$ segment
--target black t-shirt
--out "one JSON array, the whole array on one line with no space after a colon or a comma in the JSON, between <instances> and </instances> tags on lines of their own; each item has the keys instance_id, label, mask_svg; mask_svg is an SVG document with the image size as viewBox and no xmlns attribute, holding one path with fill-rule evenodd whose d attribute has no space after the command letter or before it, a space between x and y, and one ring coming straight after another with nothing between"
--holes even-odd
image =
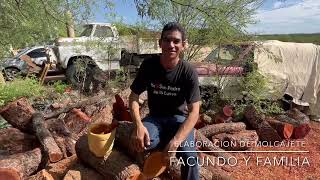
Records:
<instances>
[{"instance_id":1,"label":"black t-shirt","mask_svg":"<svg viewBox=\"0 0 320 180\"><path fill-rule=\"evenodd\" d=\"M130 87L133 92L139 95L144 91L147 90L148 98L148 104L151 116L157 116L187 115L186 106L188 104L196 102L200 100L200 94L198 78L197 72L195 70L189 63L182 60L181 59L175 68L170 70L165 70L160 63L160 56L144 60L140 67L139 71L135 79Z\"/></svg>"}]
</instances>

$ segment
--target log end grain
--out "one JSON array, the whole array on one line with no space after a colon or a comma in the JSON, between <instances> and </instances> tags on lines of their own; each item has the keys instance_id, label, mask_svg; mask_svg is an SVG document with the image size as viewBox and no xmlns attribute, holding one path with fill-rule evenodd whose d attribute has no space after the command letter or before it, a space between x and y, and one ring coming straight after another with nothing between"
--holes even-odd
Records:
<instances>
[{"instance_id":1,"label":"log end grain","mask_svg":"<svg viewBox=\"0 0 320 180\"><path fill-rule=\"evenodd\" d=\"M19 173L16 169L10 168L4 168L0 169L0 179L3 180L20 180L23 178L21 178Z\"/></svg>"}]
</instances>

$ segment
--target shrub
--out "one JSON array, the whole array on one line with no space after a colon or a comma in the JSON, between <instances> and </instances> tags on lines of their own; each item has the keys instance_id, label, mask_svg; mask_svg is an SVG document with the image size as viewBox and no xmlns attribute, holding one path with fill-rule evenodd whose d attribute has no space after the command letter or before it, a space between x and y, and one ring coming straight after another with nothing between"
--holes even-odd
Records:
<instances>
[{"instance_id":1,"label":"shrub","mask_svg":"<svg viewBox=\"0 0 320 180\"><path fill-rule=\"evenodd\" d=\"M65 83L61 81L57 81L52 84L54 85L52 85L55 90L55 92L59 93L60 94L64 93L66 88L69 86Z\"/></svg>"},{"instance_id":2,"label":"shrub","mask_svg":"<svg viewBox=\"0 0 320 180\"><path fill-rule=\"evenodd\" d=\"M2 106L12 101L21 97L32 97L43 96L45 93L45 88L39 84L39 83L36 79L32 78L26 78L24 79L16 79L13 81L3 84L0 85L0 106Z\"/></svg>"}]
</instances>

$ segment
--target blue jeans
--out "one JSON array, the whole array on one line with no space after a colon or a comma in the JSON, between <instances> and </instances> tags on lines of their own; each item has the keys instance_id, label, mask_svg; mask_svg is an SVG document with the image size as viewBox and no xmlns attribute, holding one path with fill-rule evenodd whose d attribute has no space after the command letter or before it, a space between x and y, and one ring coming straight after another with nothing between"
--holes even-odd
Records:
<instances>
[{"instance_id":1,"label":"blue jeans","mask_svg":"<svg viewBox=\"0 0 320 180\"><path fill-rule=\"evenodd\" d=\"M177 115L170 117L156 117L148 116L143 119L143 123L148 131L150 139L150 144L147 148L147 150L159 149L163 149L170 141L174 136L186 118L184 116ZM190 144L194 143L194 130L193 130L181 144L183 145L178 147L177 151L187 151L185 152L177 152L175 156L179 159L182 158L185 166L181 165L181 180L199 180L199 168L196 161L197 155L195 146L190 146ZM186 144L188 146L182 146Z\"/></svg>"}]
</instances>

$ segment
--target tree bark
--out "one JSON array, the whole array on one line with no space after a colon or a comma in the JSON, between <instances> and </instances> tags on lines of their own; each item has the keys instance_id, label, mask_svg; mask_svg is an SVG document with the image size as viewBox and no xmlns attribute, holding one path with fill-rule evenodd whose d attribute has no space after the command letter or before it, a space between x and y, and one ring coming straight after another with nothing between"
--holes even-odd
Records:
<instances>
[{"instance_id":1,"label":"tree bark","mask_svg":"<svg viewBox=\"0 0 320 180\"><path fill-rule=\"evenodd\" d=\"M276 119L282 122L284 122L292 124L294 126L292 138L299 139L303 138L309 133L311 129L309 125L304 123L306 121L300 121L289 117L285 115L280 115L275 117Z\"/></svg>"},{"instance_id":2,"label":"tree bark","mask_svg":"<svg viewBox=\"0 0 320 180\"><path fill-rule=\"evenodd\" d=\"M213 155L217 157L221 157L225 159L226 160L231 159L231 154L225 151L221 148L217 146L211 141L202 134L201 132L197 131L196 130L195 135L196 142L200 144L201 145L200 149L204 151L211 151L206 153L212 155Z\"/></svg>"},{"instance_id":3,"label":"tree bark","mask_svg":"<svg viewBox=\"0 0 320 180\"><path fill-rule=\"evenodd\" d=\"M245 111L245 116L250 125L256 130L260 140L264 141L268 141L272 142L281 141L282 139L278 134L276 130L271 127L269 123L264 119L266 119L264 115L263 114L259 114L253 106L249 106Z\"/></svg>"},{"instance_id":4,"label":"tree bark","mask_svg":"<svg viewBox=\"0 0 320 180\"><path fill-rule=\"evenodd\" d=\"M78 108L90 105L92 104L101 102L107 100L103 98L105 96L102 94L95 96L89 99L84 100L70 105L66 107L57 110L57 111L44 115L44 118L47 119L53 118L56 117L62 113L64 113L68 112L74 108Z\"/></svg>"},{"instance_id":5,"label":"tree bark","mask_svg":"<svg viewBox=\"0 0 320 180\"><path fill-rule=\"evenodd\" d=\"M305 114L299 111L298 109L294 108L286 112L286 113L288 116L289 117L298 121L299 122L301 122L303 124L308 124L310 121L309 117Z\"/></svg>"},{"instance_id":6,"label":"tree bark","mask_svg":"<svg viewBox=\"0 0 320 180\"><path fill-rule=\"evenodd\" d=\"M240 122L236 123L230 123L214 124L206 126L200 129L199 132L205 136L206 137L210 137L217 134L222 133L228 133L241 131L246 129L246 125L244 123Z\"/></svg>"},{"instance_id":7,"label":"tree bark","mask_svg":"<svg viewBox=\"0 0 320 180\"><path fill-rule=\"evenodd\" d=\"M40 146L40 145L36 137L32 135L21 132L19 129L13 128L8 128L4 129L0 129L0 154L3 155L7 155L19 153L32 150Z\"/></svg>"},{"instance_id":8,"label":"tree bark","mask_svg":"<svg viewBox=\"0 0 320 180\"><path fill-rule=\"evenodd\" d=\"M120 121L116 130L115 145L119 147L124 150L126 154L133 158L135 158L137 157L137 153L133 148L131 141L131 135L134 128L134 124L131 122L122 121L121 123Z\"/></svg>"},{"instance_id":9,"label":"tree bark","mask_svg":"<svg viewBox=\"0 0 320 180\"><path fill-rule=\"evenodd\" d=\"M235 151L239 150L240 151L249 149L251 147L247 145L249 145L259 140L259 138L255 130L244 130L246 131L242 131L230 134L226 133L216 135L212 137L213 143L216 139L217 140L220 142L226 141L228 142L227 146L222 146L221 148L226 150Z\"/></svg>"},{"instance_id":10,"label":"tree bark","mask_svg":"<svg viewBox=\"0 0 320 180\"><path fill-rule=\"evenodd\" d=\"M22 153L14 154L9 156L1 157L0 164L0 179L10 179L17 180L24 179L28 176L33 173L37 170L42 158L40 148L36 148L36 149Z\"/></svg>"},{"instance_id":11,"label":"tree bark","mask_svg":"<svg viewBox=\"0 0 320 180\"><path fill-rule=\"evenodd\" d=\"M267 121L278 133L281 137L285 139L289 139L292 136L294 128L293 125L289 124L290 123L285 123L272 118L268 118Z\"/></svg>"},{"instance_id":12,"label":"tree bark","mask_svg":"<svg viewBox=\"0 0 320 180\"><path fill-rule=\"evenodd\" d=\"M14 127L26 132L30 132L30 129L33 129L30 127L30 123L32 120L32 115L35 111L29 103L27 99L25 98L21 98L19 99L7 104L7 105L0 109L0 115L9 123Z\"/></svg>"},{"instance_id":13,"label":"tree bark","mask_svg":"<svg viewBox=\"0 0 320 180\"><path fill-rule=\"evenodd\" d=\"M102 158L97 158L99 157L94 156L94 154L90 152L88 145L88 139L86 135L82 136L76 143L76 152L79 159L85 163L89 165L99 172L99 173L103 175L105 179L109 179L120 180L126 179L138 173L140 173L140 169L139 168L136 164L132 163L130 159L124 154L117 150L113 149L111 153L106 155Z\"/></svg>"},{"instance_id":14,"label":"tree bark","mask_svg":"<svg viewBox=\"0 0 320 180\"><path fill-rule=\"evenodd\" d=\"M33 128L35 132L37 137L41 144L51 163L52 162L56 162L62 159L63 158L63 154L52 136L49 130L45 127L44 116L40 113L34 113L33 116Z\"/></svg>"}]
</instances>

